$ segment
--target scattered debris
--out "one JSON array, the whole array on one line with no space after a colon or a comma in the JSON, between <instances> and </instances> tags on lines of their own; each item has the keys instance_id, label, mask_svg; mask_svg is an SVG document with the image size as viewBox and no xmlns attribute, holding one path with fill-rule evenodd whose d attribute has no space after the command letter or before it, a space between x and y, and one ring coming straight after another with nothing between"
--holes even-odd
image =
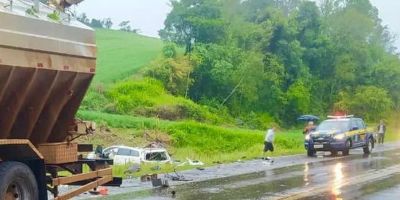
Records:
<instances>
[{"instance_id":1,"label":"scattered debris","mask_svg":"<svg viewBox=\"0 0 400 200\"><path fill-rule=\"evenodd\" d=\"M155 179L158 179L158 174L147 174L140 177L141 182L146 182L151 181Z\"/></svg>"},{"instance_id":2,"label":"scattered debris","mask_svg":"<svg viewBox=\"0 0 400 200\"><path fill-rule=\"evenodd\" d=\"M188 158L186 158L189 164L189 165L194 166L200 166L204 165L204 163L198 160L192 160Z\"/></svg>"},{"instance_id":3,"label":"scattered debris","mask_svg":"<svg viewBox=\"0 0 400 200\"><path fill-rule=\"evenodd\" d=\"M99 191L100 195L104 195L102 196L108 195L108 188L106 187L101 186L97 188L97 191Z\"/></svg>"},{"instance_id":4,"label":"scattered debris","mask_svg":"<svg viewBox=\"0 0 400 200\"><path fill-rule=\"evenodd\" d=\"M182 162L184 163L180 163L179 165L176 166L179 167L184 166L188 163L186 162Z\"/></svg>"},{"instance_id":5,"label":"scattered debris","mask_svg":"<svg viewBox=\"0 0 400 200\"><path fill-rule=\"evenodd\" d=\"M159 186L164 187L169 187L169 183L167 179L166 179L156 178L158 179L153 179L152 182L152 186L155 187L161 187Z\"/></svg>"},{"instance_id":6,"label":"scattered debris","mask_svg":"<svg viewBox=\"0 0 400 200\"><path fill-rule=\"evenodd\" d=\"M188 179L183 176L184 175L178 174L176 170L174 170L175 175L165 174L164 178L165 177L167 179L169 179L173 181L192 181L192 179Z\"/></svg>"},{"instance_id":7,"label":"scattered debris","mask_svg":"<svg viewBox=\"0 0 400 200\"><path fill-rule=\"evenodd\" d=\"M153 179L151 180L153 188L154 187L158 187L162 185L162 180L159 178L155 179Z\"/></svg>"},{"instance_id":8,"label":"scattered debris","mask_svg":"<svg viewBox=\"0 0 400 200\"><path fill-rule=\"evenodd\" d=\"M100 195L104 196L108 195L108 188L107 188L103 186L100 186L91 191L89 191L90 194L95 195Z\"/></svg>"},{"instance_id":9,"label":"scattered debris","mask_svg":"<svg viewBox=\"0 0 400 200\"><path fill-rule=\"evenodd\" d=\"M172 190L174 191L171 191L172 197L173 198L177 197L176 196L176 191Z\"/></svg>"}]
</instances>

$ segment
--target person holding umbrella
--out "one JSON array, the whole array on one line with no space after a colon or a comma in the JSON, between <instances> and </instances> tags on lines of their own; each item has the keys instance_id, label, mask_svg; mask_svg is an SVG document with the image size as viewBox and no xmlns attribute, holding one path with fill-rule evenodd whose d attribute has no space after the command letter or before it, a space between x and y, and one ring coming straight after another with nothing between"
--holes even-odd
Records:
<instances>
[{"instance_id":1,"label":"person holding umbrella","mask_svg":"<svg viewBox=\"0 0 400 200\"><path fill-rule=\"evenodd\" d=\"M303 130L303 134L306 135L310 134L310 133L316 129L316 126L315 126L313 121L309 121L308 123Z\"/></svg>"},{"instance_id":2,"label":"person holding umbrella","mask_svg":"<svg viewBox=\"0 0 400 200\"><path fill-rule=\"evenodd\" d=\"M312 115L303 115L301 116L296 120L308 122L303 130L303 134L306 135L310 133L316 129L316 127L314 123L314 122L319 120L320 119L316 116Z\"/></svg>"}]
</instances>

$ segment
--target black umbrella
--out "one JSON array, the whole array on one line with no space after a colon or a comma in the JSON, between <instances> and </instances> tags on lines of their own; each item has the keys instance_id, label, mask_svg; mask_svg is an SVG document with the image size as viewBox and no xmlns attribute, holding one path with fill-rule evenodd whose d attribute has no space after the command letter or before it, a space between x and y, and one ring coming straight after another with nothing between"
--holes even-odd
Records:
<instances>
[{"instance_id":1,"label":"black umbrella","mask_svg":"<svg viewBox=\"0 0 400 200\"><path fill-rule=\"evenodd\" d=\"M299 117L298 116L297 120L302 121L318 121L319 119L319 117L312 115L303 115Z\"/></svg>"}]
</instances>

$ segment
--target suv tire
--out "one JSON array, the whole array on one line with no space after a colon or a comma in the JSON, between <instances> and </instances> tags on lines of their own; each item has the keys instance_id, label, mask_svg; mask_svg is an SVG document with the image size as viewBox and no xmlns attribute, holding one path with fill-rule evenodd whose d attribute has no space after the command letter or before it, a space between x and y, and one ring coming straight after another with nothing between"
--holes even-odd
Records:
<instances>
[{"instance_id":1,"label":"suv tire","mask_svg":"<svg viewBox=\"0 0 400 200\"><path fill-rule=\"evenodd\" d=\"M374 146L374 143L373 139L369 139L366 145L363 149L364 154L369 154L371 153Z\"/></svg>"},{"instance_id":2,"label":"suv tire","mask_svg":"<svg viewBox=\"0 0 400 200\"><path fill-rule=\"evenodd\" d=\"M342 155L345 156L349 155L349 153L351 145L351 141L349 140L347 140L345 146L345 150L342 151Z\"/></svg>"}]
</instances>

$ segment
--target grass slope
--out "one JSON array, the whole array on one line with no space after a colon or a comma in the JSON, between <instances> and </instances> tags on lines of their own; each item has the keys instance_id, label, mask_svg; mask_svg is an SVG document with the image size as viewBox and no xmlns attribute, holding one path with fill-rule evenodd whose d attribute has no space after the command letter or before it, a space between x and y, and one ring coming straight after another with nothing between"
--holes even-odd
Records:
<instances>
[{"instance_id":1,"label":"grass slope","mask_svg":"<svg viewBox=\"0 0 400 200\"><path fill-rule=\"evenodd\" d=\"M96 32L97 45L98 49L97 70L94 83L101 83L106 85L114 82L117 80L123 79L129 76L148 63L160 54L163 44L160 39L143 36L136 34L112 30L98 29Z\"/></svg>"},{"instance_id":2,"label":"grass slope","mask_svg":"<svg viewBox=\"0 0 400 200\"><path fill-rule=\"evenodd\" d=\"M174 159L181 160L188 158L201 160L207 166L214 165L216 162L227 163L239 160L253 159L262 155L264 136L264 131L251 130L218 126L200 123L192 121L183 121L177 122L148 118L135 117L123 115L118 115L87 111L80 111L78 115L81 119L95 121L99 124L105 124L112 129L111 133L104 132L100 132L88 138L83 138L86 142L105 145L118 144L122 144L130 146L138 146L145 145L147 141L143 139L147 133L154 133L159 136L171 139L167 149L172 154ZM300 131L279 131L276 137L276 149L274 156L295 154L304 152L303 141L303 136ZM123 175L123 171L129 166L113 166L114 174ZM143 170L135 175L139 175L151 172L151 166L143 166ZM156 172L171 172L174 166L163 166L163 170ZM137 142L142 141L142 144Z\"/></svg>"}]
</instances>

